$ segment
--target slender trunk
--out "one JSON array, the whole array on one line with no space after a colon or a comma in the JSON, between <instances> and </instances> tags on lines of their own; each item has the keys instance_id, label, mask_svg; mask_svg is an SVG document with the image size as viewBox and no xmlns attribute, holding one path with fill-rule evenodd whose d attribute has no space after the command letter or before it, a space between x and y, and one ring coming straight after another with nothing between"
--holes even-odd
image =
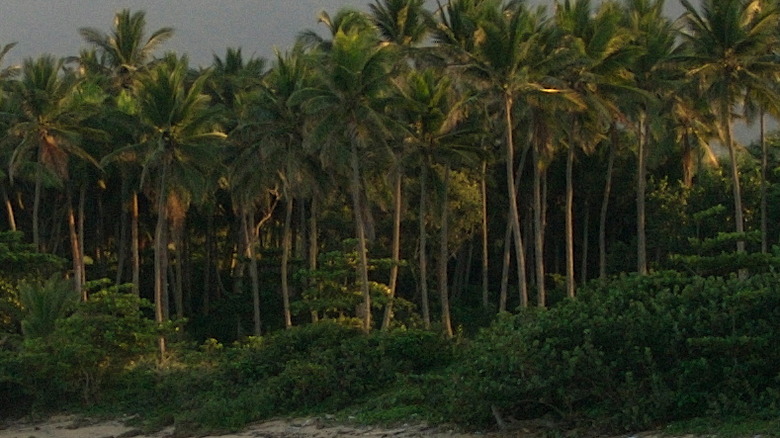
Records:
<instances>
[{"instance_id":1,"label":"slender trunk","mask_svg":"<svg viewBox=\"0 0 780 438\"><path fill-rule=\"evenodd\" d=\"M507 211L507 220L504 241L504 247L502 271L502 277L499 301L499 313L506 311L507 298L508 292L509 270L509 263L511 262L512 228L511 213ZM516 194L519 191L520 183L525 166L527 156L528 148L524 148L521 157L520 161L515 171L515 180L514 185ZM523 248L523 254L525 254L525 248ZM524 261L523 266L526 266ZM518 278L521 276L518 273Z\"/></svg>"},{"instance_id":2,"label":"slender trunk","mask_svg":"<svg viewBox=\"0 0 780 438\"><path fill-rule=\"evenodd\" d=\"M282 246L281 275L281 282L283 303L283 307L285 327L289 329L292 325L290 305L290 294L288 280L288 268L291 246L291 225L293 209L293 202L288 193L285 193L286 204L285 213L285 219Z\"/></svg>"},{"instance_id":3,"label":"slender trunk","mask_svg":"<svg viewBox=\"0 0 780 438\"><path fill-rule=\"evenodd\" d=\"M86 284L86 267L84 261L85 243L84 239L85 233L85 220L86 184L82 184L79 193L77 224L79 242L79 258L81 278L81 285ZM95 238L98 248L101 243L101 235L100 228L98 227ZM99 253L97 249L95 253L96 257L96 261L100 261L97 257Z\"/></svg>"},{"instance_id":4,"label":"slender trunk","mask_svg":"<svg viewBox=\"0 0 780 438\"><path fill-rule=\"evenodd\" d=\"M590 214L589 201L586 199L584 203L584 215L582 232L583 234L582 239L581 270L580 268L581 282L584 286L588 279L588 263L589 241L589 230Z\"/></svg>"},{"instance_id":5,"label":"slender trunk","mask_svg":"<svg viewBox=\"0 0 780 438\"><path fill-rule=\"evenodd\" d=\"M762 154L761 155L761 184L760 188L761 192L760 196L761 224L761 252L765 254L768 253L768 228L767 197L768 183L767 179L768 169L768 148L765 136L765 113L761 109L760 116L760 142Z\"/></svg>"},{"instance_id":6,"label":"slender trunk","mask_svg":"<svg viewBox=\"0 0 780 438\"><path fill-rule=\"evenodd\" d=\"M637 189L637 198L636 202L637 216L637 272L641 275L647 275L647 255L645 225L646 212L645 208L646 188L646 167L647 145L647 116L645 112L641 111L639 117L638 130L637 134L638 138Z\"/></svg>"},{"instance_id":7,"label":"slender trunk","mask_svg":"<svg viewBox=\"0 0 780 438\"><path fill-rule=\"evenodd\" d=\"M732 136L732 124L730 103L730 99L724 98L721 103L721 115L723 119L723 123L724 141L729 151L730 167L732 179L734 203L736 232L741 235L744 233L744 223L742 201L739 173L735 147ZM743 237L740 237L736 245L738 254L745 252L745 241ZM747 272L743 268L738 275L742 280L747 276ZM731 85L726 84L726 90Z\"/></svg>"},{"instance_id":8,"label":"slender trunk","mask_svg":"<svg viewBox=\"0 0 780 438\"><path fill-rule=\"evenodd\" d=\"M175 264L173 266L173 290L174 304L176 308L176 315L177 319L183 319L185 315L184 310L183 272L184 258L184 251L183 236L184 224L183 219L176 218L173 228L173 243Z\"/></svg>"},{"instance_id":9,"label":"slender trunk","mask_svg":"<svg viewBox=\"0 0 780 438\"><path fill-rule=\"evenodd\" d=\"M140 296L140 256L139 241L140 237L139 232L139 216L138 193L133 191L131 199L131 252L132 274L132 291L136 296Z\"/></svg>"},{"instance_id":10,"label":"slender trunk","mask_svg":"<svg viewBox=\"0 0 780 438\"><path fill-rule=\"evenodd\" d=\"M534 206L533 210L534 232L534 253L537 288L537 305L543 308L546 304L545 272L544 253L544 203L542 185L545 171L542 167L541 158L539 152L541 144L534 146L533 159L534 166L533 187L533 200Z\"/></svg>"},{"instance_id":11,"label":"slender trunk","mask_svg":"<svg viewBox=\"0 0 780 438\"><path fill-rule=\"evenodd\" d=\"M481 266L482 294L482 300L483 308L489 309L489 248L488 221L487 216L488 212L487 201L487 160L483 160L480 185L481 189L482 214L481 221L481 234L482 256Z\"/></svg>"},{"instance_id":12,"label":"slender trunk","mask_svg":"<svg viewBox=\"0 0 780 438\"><path fill-rule=\"evenodd\" d=\"M214 233L214 212L210 211L207 215L207 224L206 233L205 252L203 268L204 275L203 280L202 313L205 316L209 315L210 309L210 298L212 286L211 273L216 270L212 265L214 260L219 258L214 256L216 255Z\"/></svg>"},{"instance_id":13,"label":"slender trunk","mask_svg":"<svg viewBox=\"0 0 780 438\"><path fill-rule=\"evenodd\" d=\"M32 218L32 222L33 244L39 251L42 250L39 223L40 200L42 195L42 171L40 164L36 170L36 174L34 188L34 196Z\"/></svg>"},{"instance_id":14,"label":"slender trunk","mask_svg":"<svg viewBox=\"0 0 780 438\"><path fill-rule=\"evenodd\" d=\"M505 108L506 150L506 171L507 175L508 199L510 206L510 220L514 236L514 243L517 257L518 289L520 297L520 302L522 307L527 307L528 303L528 297L525 267L525 257L520 226L520 221L517 203L517 191L515 185L514 160L514 146L512 112L513 100L512 96L507 93L504 97Z\"/></svg>"},{"instance_id":15,"label":"slender trunk","mask_svg":"<svg viewBox=\"0 0 780 438\"><path fill-rule=\"evenodd\" d=\"M309 268L312 272L317 269L318 245L318 227L317 214L318 202L316 196L313 196L310 204L309 231L310 235L308 240L309 246L308 252ZM312 322L317 322L319 318L318 312L315 310L311 310ZM311 281L310 287L313 287L314 280Z\"/></svg>"},{"instance_id":16,"label":"slender trunk","mask_svg":"<svg viewBox=\"0 0 780 438\"><path fill-rule=\"evenodd\" d=\"M606 176L603 196L600 213L599 226L599 278L606 278L606 227L608 208L612 182L613 170L616 152L617 142L617 133L613 125L612 134L612 140L610 146Z\"/></svg>"},{"instance_id":17,"label":"slender trunk","mask_svg":"<svg viewBox=\"0 0 780 438\"><path fill-rule=\"evenodd\" d=\"M388 302L384 314L382 326L382 330L389 330L393 314L393 307L397 285L397 281L400 261L400 245L402 197L402 173L399 164L396 170L394 185L394 209L393 226L392 249L392 266L390 271L389 292Z\"/></svg>"},{"instance_id":18,"label":"slender trunk","mask_svg":"<svg viewBox=\"0 0 780 438\"><path fill-rule=\"evenodd\" d=\"M508 220L505 229L503 254L502 277L499 299L499 303L498 310L500 314L506 311L508 292L508 285L510 264L511 260L512 234L512 229L511 224L509 221L509 215L506 216Z\"/></svg>"},{"instance_id":19,"label":"slender trunk","mask_svg":"<svg viewBox=\"0 0 780 438\"><path fill-rule=\"evenodd\" d=\"M421 168L420 175L420 194L419 217L419 240L420 250L419 259L420 279L421 305L423 322L426 329L430 329L431 324L430 315L428 293L427 260L427 235L426 231L427 185L427 178L429 162L426 159Z\"/></svg>"},{"instance_id":20,"label":"slender trunk","mask_svg":"<svg viewBox=\"0 0 780 438\"><path fill-rule=\"evenodd\" d=\"M573 141L569 146L567 155L566 174L566 203L565 208L566 262L566 285L567 297L574 298L575 294L574 250L573 210L573 200L574 196L573 185L573 167L575 150Z\"/></svg>"},{"instance_id":21,"label":"slender trunk","mask_svg":"<svg viewBox=\"0 0 780 438\"><path fill-rule=\"evenodd\" d=\"M155 261L155 285L154 289L155 307L155 319L158 324L164 323L167 311L165 304L168 289L167 280L167 224L166 199L166 191L167 163L164 163L160 175L160 181L158 185L157 196L157 221L155 231L154 249ZM166 352L166 342L164 336L160 336L158 340L158 346L163 360Z\"/></svg>"},{"instance_id":22,"label":"slender trunk","mask_svg":"<svg viewBox=\"0 0 780 438\"><path fill-rule=\"evenodd\" d=\"M363 305L363 329L367 334L371 328L371 299L369 286L368 273L367 246L365 231L365 226L362 214L361 201L361 178L357 146L354 140L351 143L352 197L356 229L358 240L358 249L360 264L359 268L360 284L364 300Z\"/></svg>"},{"instance_id":23,"label":"slender trunk","mask_svg":"<svg viewBox=\"0 0 780 438\"><path fill-rule=\"evenodd\" d=\"M257 258L255 254L256 238L253 225L255 220L254 210L250 208L242 214L242 223L245 242L245 254L248 260L252 295L253 305L253 334L256 336L262 336L262 324L260 310L261 303L260 302L259 277L257 262ZM289 302L288 300L285 315L287 317L289 309Z\"/></svg>"},{"instance_id":24,"label":"slender trunk","mask_svg":"<svg viewBox=\"0 0 780 438\"><path fill-rule=\"evenodd\" d=\"M117 266L115 276L115 284L118 285L122 284L124 275L124 269L127 258L128 247L127 243L129 223L128 205L123 202L120 215L120 219L118 227L119 233L119 237L117 251ZM126 192L126 183L123 178L121 191L123 200Z\"/></svg>"},{"instance_id":25,"label":"slender trunk","mask_svg":"<svg viewBox=\"0 0 780 438\"><path fill-rule=\"evenodd\" d=\"M14 209L6 190L4 182L0 186L0 193L2 193L2 197L6 208L7 217L9 225L10 231L17 231Z\"/></svg>"},{"instance_id":26,"label":"slender trunk","mask_svg":"<svg viewBox=\"0 0 780 438\"><path fill-rule=\"evenodd\" d=\"M440 297L442 325L444 332L447 337L453 337L453 332L450 311L448 284L448 262L449 258L448 241L448 215L449 207L448 203L449 183L449 172L450 174L449 162L444 167L444 182L441 211L441 225L440 248L438 264L438 286Z\"/></svg>"},{"instance_id":27,"label":"slender trunk","mask_svg":"<svg viewBox=\"0 0 780 438\"><path fill-rule=\"evenodd\" d=\"M73 283L75 291L80 296L82 301L87 301L88 298L82 282L83 277L82 272L83 266L81 262L82 255L79 243L76 220L72 200L71 190L68 187L67 192L68 214L67 213L68 221L69 235L70 241L73 271Z\"/></svg>"}]
</instances>

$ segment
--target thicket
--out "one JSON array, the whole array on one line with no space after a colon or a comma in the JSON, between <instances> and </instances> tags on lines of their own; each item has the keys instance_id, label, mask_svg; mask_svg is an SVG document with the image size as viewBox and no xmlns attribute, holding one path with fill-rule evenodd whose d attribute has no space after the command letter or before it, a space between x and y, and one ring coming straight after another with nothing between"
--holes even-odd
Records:
<instances>
[{"instance_id":1,"label":"thicket","mask_svg":"<svg viewBox=\"0 0 780 438\"><path fill-rule=\"evenodd\" d=\"M454 383L450 389L450 416L472 424L488 425L498 418L503 421L543 418L562 427L605 427L611 429L643 429L671 421L700 416L717 417L776 413L780 399L780 331L780 275L772 272L741 280L736 277L699 277L669 271L654 273L648 276L625 275L608 281L595 281L582 289L577 299L565 301L548 310L529 310L513 316L505 316L479 334L457 358Z\"/></svg>"}]
</instances>

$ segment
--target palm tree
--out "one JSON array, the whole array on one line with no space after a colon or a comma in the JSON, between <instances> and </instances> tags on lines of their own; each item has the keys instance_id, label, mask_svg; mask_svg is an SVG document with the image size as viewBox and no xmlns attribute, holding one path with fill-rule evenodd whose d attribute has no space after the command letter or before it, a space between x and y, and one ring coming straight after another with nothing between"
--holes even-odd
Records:
<instances>
[{"instance_id":1,"label":"palm tree","mask_svg":"<svg viewBox=\"0 0 780 438\"><path fill-rule=\"evenodd\" d=\"M136 110L133 100L136 78L147 69L151 62L155 51L174 34L174 30L168 26L156 30L147 38L145 11L138 11L131 13L127 8L115 13L112 29L107 33L91 27L79 28L80 35L98 51L88 56L83 55L78 58L81 64L94 70L104 70L111 82L110 90L115 96L116 115L133 116ZM127 203L128 208L122 212L123 231L126 227L128 209L130 217L130 256L132 268L131 279L134 294L139 294L140 272L138 191L129 189L130 198ZM127 191L124 187L131 185L130 179L138 176L125 166L120 167L122 174L123 196ZM124 144L136 142L132 138L135 132L129 127L122 142ZM120 264L117 275L117 284L121 279L119 274L122 268Z\"/></svg>"},{"instance_id":2,"label":"palm tree","mask_svg":"<svg viewBox=\"0 0 780 438\"><path fill-rule=\"evenodd\" d=\"M316 32L310 29L300 32L297 38L297 42L302 48L311 49L317 49L323 51L330 51L333 47L335 35L340 32L347 33L354 33L368 34L376 31L371 19L367 14L352 8L341 8L333 17L325 11L320 11L317 16L318 22L326 26L331 39L325 39Z\"/></svg>"},{"instance_id":3,"label":"palm tree","mask_svg":"<svg viewBox=\"0 0 780 438\"><path fill-rule=\"evenodd\" d=\"M562 45L572 51L572 65L564 72L564 77L569 86L587 106L586 112L582 107L572 107L567 118L572 122L569 128L566 167L566 200L565 213L566 257L566 289L568 297L573 298L575 294L573 213L573 165L577 148L587 153L592 152L598 142L604 137L617 110L604 89L621 86L622 78L627 76L626 68L633 53L629 45L631 35L620 26L621 14L615 3L607 2L602 4L597 13L593 16L590 0L566 0L556 6L556 25L563 35Z\"/></svg>"},{"instance_id":4,"label":"palm tree","mask_svg":"<svg viewBox=\"0 0 780 438\"><path fill-rule=\"evenodd\" d=\"M257 143L253 127L252 99L260 88L265 71L265 60L257 58L244 59L241 49L228 48L224 59L214 55L211 72L206 83L206 91L211 97L211 105L219 105L224 109L223 128L228 134L228 139L237 152L230 166L229 178L235 209L240 219L240 244L236 246L242 249L241 253L244 259L237 269L238 279L242 277L247 264L249 268L250 284L253 303L253 334L260 337L262 330L259 275L255 251L258 244L256 221L256 213L258 201L265 198L269 183L265 172L256 172L256 165L258 158L254 147ZM236 280L235 286L240 288L242 281Z\"/></svg>"},{"instance_id":5,"label":"palm tree","mask_svg":"<svg viewBox=\"0 0 780 438\"><path fill-rule=\"evenodd\" d=\"M747 88L776 102L779 97L771 80L780 70L780 64L773 58L772 47L777 41L777 31L780 15L776 8L760 1L728 0L702 0L699 10L687 0L680 0L685 9L684 18L686 26L682 34L689 54L683 58L688 68L688 75L698 80L704 97L714 103L723 143L729 152L730 168L733 188L735 231L744 234L744 217L736 146L733 140L733 107L743 101ZM745 242L741 238L737 243L737 252L745 251Z\"/></svg>"},{"instance_id":6,"label":"palm tree","mask_svg":"<svg viewBox=\"0 0 780 438\"><path fill-rule=\"evenodd\" d=\"M406 142L410 148L407 154L407 160L414 160L415 165L419 167L420 190L419 217L419 262L423 320L426 326L430 326L430 314L428 301L427 248L427 234L426 230L429 189L428 172L436 163L443 167L444 180L441 213L442 228L440 246L438 278L440 297L442 301L442 320L446 334L452 336L452 329L449 314L447 283L447 263L449 259L449 252L446 246L448 239L448 232L446 228L448 181L451 166L463 161L463 157L478 155L469 144L471 130L464 124L467 114L467 106L471 101L469 96L459 96L453 91L454 85L451 79L430 69L420 71L411 71L398 84L398 91L401 97L397 107L399 119L405 123Z\"/></svg>"},{"instance_id":7,"label":"palm tree","mask_svg":"<svg viewBox=\"0 0 780 438\"><path fill-rule=\"evenodd\" d=\"M9 174L12 180L23 163L34 163L34 181L35 185L32 218L33 243L40 249L42 244L40 234L39 215L44 180L48 180L56 184L61 184L69 179L69 162L71 157L76 157L96 165L95 159L83 149L82 144L85 135L99 135L98 131L87 127L83 122L94 113L97 106L103 99L99 96L92 96L84 91L77 77L69 73L63 73L63 60L58 60L48 54L35 59L29 58L23 62L20 79L15 85L14 94L18 110L10 131L15 148L9 162ZM76 290L82 293L83 277L82 251L73 228L71 228L71 242L73 250L74 277ZM69 205L68 214L72 216L72 205Z\"/></svg>"},{"instance_id":8,"label":"palm tree","mask_svg":"<svg viewBox=\"0 0 780 438\"><path fill-rule=\"evenodd\" d=\"M289 103L293 105L303 102L305 111L311 115L316 115L311 132L307 134L309 143L322 145L319 153L325 167L334 168L348 178L358 243L359 265L359 282L363 296L363 329L369 332L371 325L371 299L368 278L367 244L364 214L361 157L371 146L383 142L387 137L386 118L381 107L390 81L394 52L390 46L376 45L376 34L365 32L339 30L335 35L331 50L322 56L322 77L319 85L302 89L292 95Z\"/></svg>"},{"instance_id":9,"label":"palm tree","mask_svg":"<svg viewBox=\"0 0 780 438\"><path fill-rule=\"evenodd\" d=\"M433 22L433 17L424 7L424 0L378 0L374 3L369 5L373 22L379 32L382 41L397 46L401 51L409 56L408 58L399 58L399 67L402 68L409 58L414 59L412 50L427 36ZM392 153L395 165L393 174L394 212L393 218L392 259L389 286L389 299L385 311L382 326L383 330L388 330L392 319L394 299L397 287L397 281L400 262L400 229L402 205L403 157L403 138L394 142L401 145L393 148Z\"/></svg>"},{"instance_id":10,"label":"palm tree","mask_svg":"<svg viewBox=\"0 0 780 438\"><path fill-rule=\"evenodd\" d=\"M105 61L111 70L111 75L114 79L114 83L116 91L132 88L138 72L142 72L148 65L154 52L162 44L173 36L174 30L169 27L159 28L146 39L146 19L144 10L131 13L127 8L115 13L113 28L109 33L90 27L79 28L79 32L86 41L96 47L105 57Z\"/></svg>"},{"instance_id":11,"label":"palm tree","mask_svg":"<svg viewBox=\"0 0 780 438\"><path fill-rule=\"evenodd\" d=\"M162 323L167 317L167 303L168 284L167 280L169 228L169 219L174 228L181 226L187 206L192 198L198 198L197 191L203 187L203 178L207 171L204 167L213 161L214 152L226 135L217 129L215 124L217 113L216 108L209 105L209 97L202 92L208 76L202 73L191 84L187 82L188 65L186 57L178 58L171 56L140 77L138 87L138 115L143 131L141 142L114 151L107 159L126 154L134 155L143 167L141 182L153 196L157 219L154 236L155 272L155 315L157 322ZM159 345L161 354L165 354L165 340L160 338Z\"/></svg>"},{"instance_id":12,"label":"palm tree","mask_svg":"<svg viewBox=\"0 0 780 438\"><path fill-rule=\"evenodd\" d=\"M285 216L282 242L281 281L285 327L290 328L292 323L290 304L289 263L292 244L292 215L296 196L303 196L316 192L316 187L312 158L304 148L304 137L303 126L305 121L300 102L290 102L291 96L311 83L311 70L306 55L300 46L296 46L291 52L284 54L277 52L275 64L266 77L257 99L255 125L259 132L259 140L263 150L259 151L270 171L270 176L281 184L283 197L285 201ZM317 255L313 255L309 263L315 263Z\"/></svg>"}]
</instances>

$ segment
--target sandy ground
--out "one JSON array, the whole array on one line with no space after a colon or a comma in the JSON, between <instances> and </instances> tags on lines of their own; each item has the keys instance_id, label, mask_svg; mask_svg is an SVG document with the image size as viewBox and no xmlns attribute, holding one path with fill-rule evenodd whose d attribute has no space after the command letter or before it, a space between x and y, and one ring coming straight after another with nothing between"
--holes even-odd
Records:
<instances>
[{"instance_id":1,"label":"sandy ground","mask_svg":"<svg viewBox=\"0 0 780 438\"><path fill-rule=\"evenodd\" d=\"M541 436L527 430L520 429L505 433L467 434L440 428L435 428L420 424L399 426L394 428L364 427L341 425L335 425L317 418L274 420L252 425L242 432L222 435L210 435L203 438L237 438L241 437L270 438L414 438L421 437L444 438L538 438ZM139 429L127 426L120 421L95 421L73 416L56 416L42 422L32 423L18 423L0 427L0 438L172 438L177 437L172 426L150 435L142 433ZM647 432L643 433L622 435L614 438L660 438L660 434ZM696 438L691 436L679 438Z\"/></svg>"}]
</instances>

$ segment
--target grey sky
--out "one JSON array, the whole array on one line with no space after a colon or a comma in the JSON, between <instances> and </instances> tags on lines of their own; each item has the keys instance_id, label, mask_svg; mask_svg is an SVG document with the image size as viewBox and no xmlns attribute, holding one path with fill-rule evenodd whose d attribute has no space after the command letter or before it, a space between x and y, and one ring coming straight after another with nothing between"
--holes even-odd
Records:
<instances>
[{"instance_id":1,"label":"grey sky","mask_svg":"<svg viewBox=\"0 0 780 438\"><path fill-rule=\"evenodd\" d=\"M146 11L149 31L167 26L174 27L177 33L162 49L189 54L192 65L208 65L214 53L223 56L227 47L242 47L244 54L266 57L272 56L274 46L285 50L291 46L297 33L307 28L323 30L316 22L316 15L321 9L332 13L345 6L364 9L374 0L0 0L0 45L15 41L19 43L8 56L6 63L17 63L26 57L35 57L48 52L56 56L76 55L85 44L77 31L82 27L93 27L105 31L110 30L115 12L123 8ZM679 0L667 0L667 10L673 18L680 14ZM552 0L531 0L538 4L553 4ZM427 0L432 10L435 0Z\"/></svg>"}]
</instances>

